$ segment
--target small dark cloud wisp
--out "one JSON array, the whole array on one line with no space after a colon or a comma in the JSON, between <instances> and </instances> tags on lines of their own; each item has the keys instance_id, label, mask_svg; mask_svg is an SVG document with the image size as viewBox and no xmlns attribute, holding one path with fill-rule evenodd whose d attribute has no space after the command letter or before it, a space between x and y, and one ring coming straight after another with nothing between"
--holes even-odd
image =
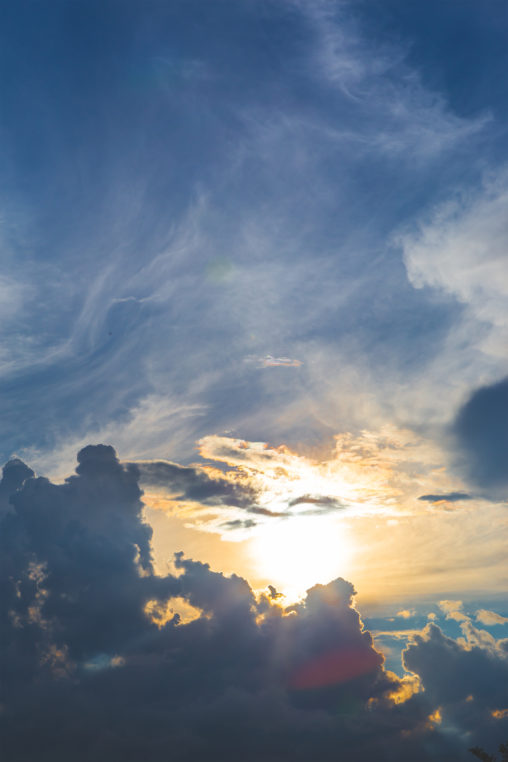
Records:
<instances>
[{"instance_id":1,"label":"small dark cloud wisp","mask_svg":"<svg viewBox=\"0 0 508 762\"><path fill-rule=\"evenodd\" d=\"M289 507L293 507L301 505L315 506L305 513L311 514L320 513L329 513L339 510L343 510L348 507L338 499L331 496L323 495L311 495L305 494L293 499L288 503Z\"/></svg>"},{"instance_id":2,"label":"small dark cloud wisp","mask_svg":"<svg viewBox=\"0 0 508 762\"><path fill-rule=\"evenodd\" d=\"M462 492L449 492L451 493L433 494L428 494L420 496L417 500L435 503L443 501L448 502L458 502L470 500L473 498L470 494Z\"/></svg>"}]
</instances>

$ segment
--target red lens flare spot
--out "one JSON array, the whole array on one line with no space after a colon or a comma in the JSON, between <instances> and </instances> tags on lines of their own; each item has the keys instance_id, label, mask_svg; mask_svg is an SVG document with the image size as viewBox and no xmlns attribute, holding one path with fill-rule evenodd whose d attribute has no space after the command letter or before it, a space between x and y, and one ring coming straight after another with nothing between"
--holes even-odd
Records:
<instances>
[{"instance_id":1,"label":"red lens flare spot","mask_svg":"<svg viewBox=\"0 0 508 762\"><path fill-rule=\"evenodd\" d=\"M359 649L342 649L327 652L301 666L293 675L289 684L292 689L301 690L317 688L343 683L372 671L381 665L383 658L380 654L373 650Z\"/></svg>"}]
</instances>

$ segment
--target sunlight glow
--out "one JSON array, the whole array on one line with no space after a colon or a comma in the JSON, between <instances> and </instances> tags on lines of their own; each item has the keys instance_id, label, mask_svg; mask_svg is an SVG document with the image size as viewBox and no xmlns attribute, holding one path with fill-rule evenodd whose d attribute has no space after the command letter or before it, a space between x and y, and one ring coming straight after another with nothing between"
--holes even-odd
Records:
<instances>
[{"instance_id":1,"label":"sunlight glow","mask_svg":"<svg viewBox=\"0 0 508 762\"><path fill-rule=\"evenodd\" d=\"M250 552L260 573L273 583L286 597L289 603L302 596L307 589L318 583L326 583L339 576L347 576L349 563L352 553L348 539L347 530L342 521L325 517L309 517L302 516L262 526L259 532L250 542Z\"/></svg>"},{"instance_id":2,"label":"sunlight glow","mask_svg":"<svg viewBox=\"0 0 508 762\"><path fill-rule=\"evenodd\" d=\"M273 448L262 442L249 442L227 437L209 436L200 440L200 455L209 460L221 461L229 466L231 470L222 475L231 480L251 485L258 494L259 504L272 512L281 511L310 514L313 505L315 514L351 509L357 514L379 514L381 510L386 514L396 513L402 497L417 494L422 484L415 484L415 473L421 479L423 471L433 470L434 453L427 451L425 445L411 432L386 426L377 433L364 431L356 437L348 433L335 436L335 450L329 459L318 461L296 453L284 446ZM218 472L207 465L204 470L212 476Z\"/></svg>"}]
</instances>

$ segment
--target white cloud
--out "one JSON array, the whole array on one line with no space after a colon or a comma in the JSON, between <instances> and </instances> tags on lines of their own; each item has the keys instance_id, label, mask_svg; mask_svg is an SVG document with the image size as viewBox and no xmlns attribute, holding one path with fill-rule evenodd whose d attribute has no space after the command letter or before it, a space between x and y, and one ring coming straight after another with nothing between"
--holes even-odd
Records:
<instances>
[{"instance_id":1,"label":"white cloud","mask_svg":"<svg viewBox=\"0 0 508 762\"><path fill-rule=\"evenodd\" d=\"M395 616L400 618L407 619L414 617L416 613L415 609L403 609L396 613Z\"/></svg>"},{"instance_id":2,"label":"white cloud","mask_svg":"<svg viewBox=\"0 0 508 762\"><path fill-rule=\"evenodd\" d=\"M462 601L458 600L441 600L438 604L442 611L446 614L446 618L461 622L469 621L468 616L462 612L463 605Z\"/></svg>"},{"instance_id":3,"label":"white cloud","mask_svg":"<svg viewBox=\"0 0 508 762\"><path fill-rule=\"evenodd\" d=\"M488 610L484 609L476 610L475 616L476 620L487 626L498 625L504 624L508 623L508 617L505 617L495 612Z\"/></svg>"},{"instance_id":4,"label":"white cloud","mask_svg":"<svg viewBox=\"0 0 508 762\"><path fill-rule=\"evenodd\" d=\"M330 3L325 0L295 0L295 4L304 12L314 30L317 40L310 56L316 75L338 89L365 116L366 110L373 121L366 120L349 131L337 130L337 136L371 147L385 154L400 157L410 151L412 160L429 160L463 142L482 130L490 120L488 113L473 119L465 119L454 114L440 93L429 91L422 83L418 71L409 67L405 61L409 49L401 44L373 44L363 32L354 14L354 3Z\"/></svg>"},{"instance_id":5,"label":"white cloud","mask_svg":"<svg viewBox=\"0 0 508 762\"><path fill-rule=\"evenodd\" d=\"M508 297L508 172L505 168L497 177L488 179L476 193L465 194L439 207L413 232L401 237L408 277L415 288L429 286L452 295L467 307L466 318L469 328L469 340L484 352L505 361L508 336L508 313L506 308Z\"/></svg>"},{"instance_id":6,"label":"white cloud","mask_svg":"<svg viewBox=\"0 0 508 762\"><path fill-rule=\"evenodd\" d=\"M162 453L164 457L174 457L177 452L180 458L184 455L190 431L196 426L196 421L204 412L203 406L180 400L175 397L163 397L152 395L145 398L131 410L128 417L122 420L105 422L103 426L87 430L83 433L60 439L51 450L38 450L34 448L25 448L20 453L21 457L32 464L37 473L59 480L72 470L75 460L75 452L91 442L113 444L124 460L156 457Z\"/></svg>"}]
</instances>

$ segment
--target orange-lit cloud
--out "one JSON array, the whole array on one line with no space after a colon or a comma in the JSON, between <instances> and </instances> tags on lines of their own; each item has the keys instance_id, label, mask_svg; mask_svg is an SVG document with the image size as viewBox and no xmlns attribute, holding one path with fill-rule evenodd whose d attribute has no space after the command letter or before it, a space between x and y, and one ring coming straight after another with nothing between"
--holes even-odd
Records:
<instances>
[{"instance_id":1,"label":"orange-lit cloud","mask_svg":"<svg viewBox=\"0 0 508 762\"><path fill-rule=\"evenodd\" d=\"M500 625L508 623L508 617L505 617L495 612L483 609L477 610L475 616L476 620L488 626L491 625Z\"/></svg>"},{"instance_id":2,"label":"orange-lit cloud","mask_svg":"<svg viewBox=\"0 0 508 762\"><path fill-rule=\"evenodd\" d=\"M462 488L446 469L446 459L436 446L410 430L387 426L376 431L337 434L333 450L318 457L286 447L214 434L198 441L201 462L187 467L165 461L139 462L146 506L168 515L174 533L176 521L182 525L180 536L190 538L190 547L206 548L206 559L221 566L229 545L239 544L234 557L257 590L274 583L292 600L298 599L310 585L340 576L355 577L362 592L385 598L403 590L411 595L448 590L481 589L486 568L492 578L502 580L506 564L505 541L508 520L501 507L477 498L453 503L459 510L447 511L448 502L436 503L419 499L423 495L452 495ZM463 623L467 618L453 601L447 616ZM162 536L158 529L154 537L157 557L165 557ZM209 533L229 542L213 542ZM469 540L472 535L478 539L473 547Z\"/></svg>"}]
</instances>

